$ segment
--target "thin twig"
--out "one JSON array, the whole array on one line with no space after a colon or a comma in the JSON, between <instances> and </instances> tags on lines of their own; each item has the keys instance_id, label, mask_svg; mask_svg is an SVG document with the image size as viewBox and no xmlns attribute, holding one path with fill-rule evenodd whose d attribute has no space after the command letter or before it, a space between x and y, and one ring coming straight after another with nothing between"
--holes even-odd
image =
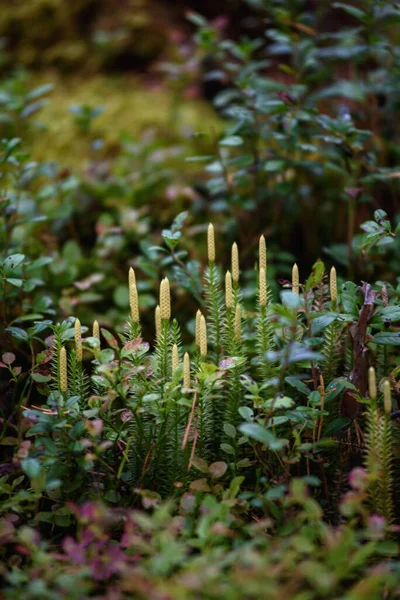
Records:
<instances>
[{"instance_id":1,"label":"thin twig","mask_svg":"<svg viewBox=\"0 0 400 600\"><path fill-rule=\"evenodd\" d=\"M191 410L185 432L181 448L185 450L189 435L192 424L195 408L197 400L197 390L194 394L193 402L192 405Z\"/></svg>"}]
</instances>

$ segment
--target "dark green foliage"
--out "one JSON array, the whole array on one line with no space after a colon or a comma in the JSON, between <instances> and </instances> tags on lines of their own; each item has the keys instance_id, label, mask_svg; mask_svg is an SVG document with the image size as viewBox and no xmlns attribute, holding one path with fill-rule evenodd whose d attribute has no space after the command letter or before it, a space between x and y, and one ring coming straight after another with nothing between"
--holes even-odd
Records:
<instances>
[{"instance_id":1,"label":"dark green foliage","mask_svg":"<svg viewBox=\"0 0 400 600\"><path fill-rule=\"evenodd\" d=\"M197 46L180 47L180 64L165 63L174 100L168 127L157 127L137 137L115 131L112 145L97 124L107 119L107 110L84 102L68 117L72 134L86 158L81 168L35 160L43 126L35 120L51 89L47 85L30 89L23 72L10 73L0 81L0 344L0 583L5 599L29 598L228 598L393 600L399 596L398 524L398 442L400 316L397 115L399 72L398 6L393 2L321 3L248 0L248 11L261 28L247 36L225 40L223 27L191 12ZM214 100L222 120L217 131L206 121L198 136L188 136L178 114L207 54L215 64L206 77L224 82ZM159 280L167 275L171 284L171 318L162 318L160 332L153 332ZM235 277L231 302L224 294L224 274L231 263L229 252L235 239L240 249L240 281ZM261 232L267 240L267 284L260 294L260 272L255 250ZM200 308L207 327L207 350L194 342L194 316ZM206 262L205 223L215 223L216 260ZM140 308L140 324L135 307L125 281L129 267L134 267ZM75 316L82 320L83 357L74 332ZM378 393L368 387L368 366L375 365ZM95 318L101 323L100 340L87 333ZM190 385L182 362L186 351L191 356ZM289 281L293 262L300 266L300 282ZM65 350L67 357L67 388L59 364ZM330 262L338 268L339 282L328 280ZM385 379L386 413L381 408L381 390Z\"/></svg>"}]
</instances>

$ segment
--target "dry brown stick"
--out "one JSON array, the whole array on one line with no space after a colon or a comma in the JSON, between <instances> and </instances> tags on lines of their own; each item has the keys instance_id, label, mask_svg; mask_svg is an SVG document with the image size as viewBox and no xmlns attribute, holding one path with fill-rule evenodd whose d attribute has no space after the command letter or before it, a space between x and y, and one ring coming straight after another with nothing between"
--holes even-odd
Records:
<instances>
[{"instance_id":1,"label":"dry brown stick","mask_svg":"<svg viewBox=\"0 0 400 600\"><path fill-rule=\"evenodd\" d=\"M185 450L189 435L193 420L195 408L197 400L197 390L194 394L194 396L190 414L189 417L188 424L187 424L182 444L181 449Z\"/></svg>"},{"instance_id":2,"label":"dry brown stick","mask_svg":"<svg viewBox=\"0 0 400 600\"><path fill-rule=\"evenodd\" d=\"M196 421L195 430L192 448L189 461L188 467L188 471L190 470L195 453L198 437L198 430L197 423L198 425L198 420L196 417Z\"/></svg>"},{"instance_id":3,"label":"dry brown stick","mask_svg":"<svg viewBox=\"0 0 400 600\"><path fill-rule=\"evenodd\" d=\"M325 403L325 389L323 376L321 373L320 377L321 403L321 411L324 411ZM317 436L317 441L319 441L321 437L323 420L323 415L321 415L319 421L318 431Z\"/></svg>"}]
</instances>

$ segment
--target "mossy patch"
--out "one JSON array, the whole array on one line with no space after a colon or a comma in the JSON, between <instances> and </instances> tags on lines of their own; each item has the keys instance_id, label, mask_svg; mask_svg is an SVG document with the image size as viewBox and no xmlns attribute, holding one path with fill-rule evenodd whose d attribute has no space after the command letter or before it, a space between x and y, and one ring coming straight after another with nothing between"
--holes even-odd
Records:
<instances>
[{"instance_id":1,"label":"mossy patch","mask_svg":"<svg viewBox=\"0 0 400 600\"><path fill-rule=\"evenodd\" d=\"M209 104L199 99L178 98L175 93L164 87L146 85L140 77L123 75L113 76L97 75L85 80L77 77L61 78L52 72L41 74L40 81L35 74L35 85L41 82L55 82L55 88L49 97L49 102L38 114L38 120L44 125L40 133L35 132L31 139L31 153L35 160L57 160L68 166L81 166L89 157L91 144L97 138L102 138L109 153L118 145L122 131L135 138L148 129L155 129L159 138L173 141L184 138L190 140L193 133L200 131L209 132L214 128L221 129L221 121ZM81 134L70 109L74 105L89 106L93 108L100 106L104 108L103 112L94 119L89 134Z\"/></svg>"}]
</instances>

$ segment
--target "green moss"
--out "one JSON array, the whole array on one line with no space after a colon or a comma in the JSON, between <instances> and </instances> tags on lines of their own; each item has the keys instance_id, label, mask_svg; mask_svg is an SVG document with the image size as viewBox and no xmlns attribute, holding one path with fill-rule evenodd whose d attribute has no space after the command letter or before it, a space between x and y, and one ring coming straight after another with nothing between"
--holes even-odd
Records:
<instances>
[{"instance_id":1,"label":"green moss","mask_svg":"<svg viewBox=\"0 0 400 600\"><path fill-rule=\"evenodd\" d=\"M49 99L48 104L38 113L38 118L44 125L44 130L39 134L35 133L31 138L31 153L35 160L57 160L68 166L82 166L90 154L90 142L97 137L104 139L108 153L112 153L114 148L119 142L121 133L125 132L135 137L150 128L156 129L163 139L174 141L183 134L190 139L190 133L201 130L210 132L212 128L221 128L221 122L211 107L205 101L190 99L183 99L176 118L176 98L173 92L163 89L148 89L138 77L97 75L85 80L81 78L61 78L53 73L41 74L42 82L55 81L55 88ZM104 112L94 120L89 136L80 134L70 110L71 105L104 106ZM36 74L34 80L35 85L39 84Z\"/></svg>"}]
</instances>

